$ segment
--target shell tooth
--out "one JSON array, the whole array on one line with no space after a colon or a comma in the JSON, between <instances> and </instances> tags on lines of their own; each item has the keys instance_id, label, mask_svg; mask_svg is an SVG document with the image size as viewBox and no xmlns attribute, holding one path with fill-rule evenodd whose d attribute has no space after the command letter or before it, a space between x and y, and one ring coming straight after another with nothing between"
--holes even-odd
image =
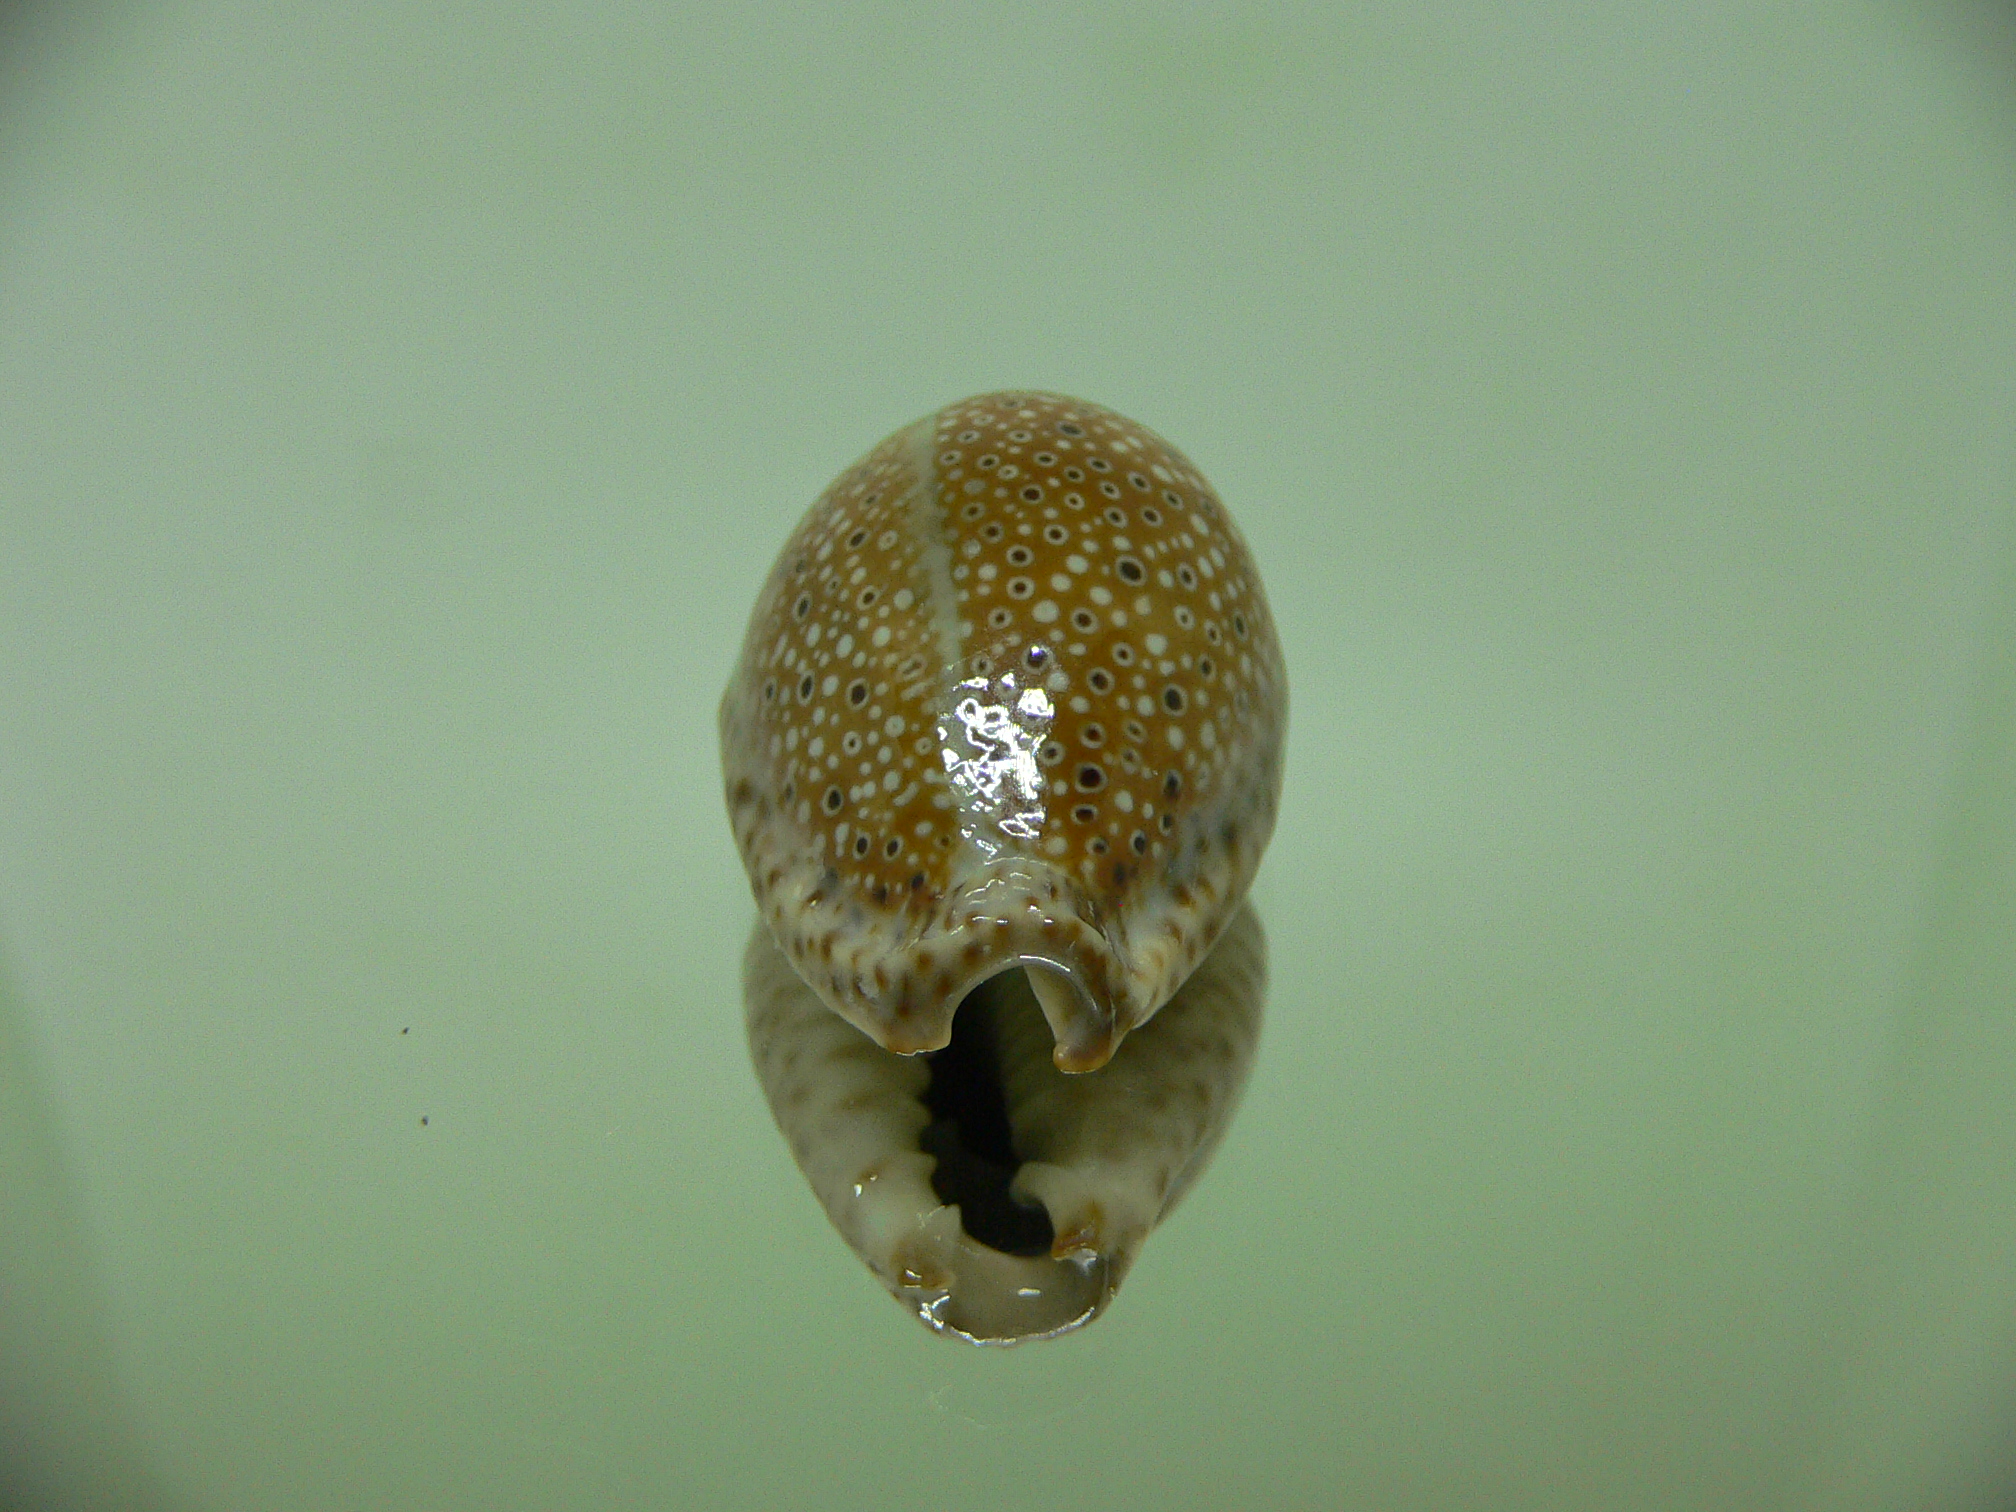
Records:
<instances>
[{"instance_id":1,"label":"shell tooth","mask_svg":"<svg viewBox=\"0 0 2016 1512\"><path fill-rule=\"evenodd\" d=\"M1106 1210L1115 1193L1114 1173L1086 1167L1073 1168L1044 1161L1028 1161L1017 1171L1015 1189L1042 1205L1051 1217L1054 1235L1051 1254L1061 1256L1084 1252L1128 1254L1154 1224L1157 1204L1128 1203L1116 1222Z\"/></svg>"},{"instance_id":2,"label":"shell tooth","mask_svg":"<svg viewBox=\"0 0 2016 1512\"><path fill-rule=\"evenodd\" d=\"M1028 981L1055 1039L1053 1059L1060 1070L1079 1075L1099 1069L1109 1061L1115 1044L1114 1023L1110 1010L1101 1011L1073 973L1046 961L1026 960Z\"/></svg>"}]
</instances>

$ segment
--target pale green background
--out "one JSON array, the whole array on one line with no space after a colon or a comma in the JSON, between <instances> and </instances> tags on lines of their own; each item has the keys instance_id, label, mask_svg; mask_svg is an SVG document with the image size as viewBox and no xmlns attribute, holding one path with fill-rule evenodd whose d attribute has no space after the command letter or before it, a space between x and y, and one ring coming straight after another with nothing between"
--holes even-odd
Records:
<instances>
[{"instance_id":1,"label":"pale green background","mask_svg":"<svg viewBox=\"0 0 2016 1512\"><path fill-rule=\"evenodd\" d=\"M0 1441L17 1489L178 1508L1842 1508L1964 1504L2016 1461L2016 56L2005 11L1917 6L567 6L245 3L44 9L0 35ZM1257 892L1274 945L1270 1018L1244 1111L1211 1172L1087 1334L1005 1353L953 1348L904 1318L829 1229L771 1125L745 1061L735 968L751 909L717 797L713 708L768 558L825 480L890 429L958 395L1015 383L1082 393L1172 436L1220 486L1261 561L1288 655L1295 705L1283 821Z\"/></svg>"}]
</instances>

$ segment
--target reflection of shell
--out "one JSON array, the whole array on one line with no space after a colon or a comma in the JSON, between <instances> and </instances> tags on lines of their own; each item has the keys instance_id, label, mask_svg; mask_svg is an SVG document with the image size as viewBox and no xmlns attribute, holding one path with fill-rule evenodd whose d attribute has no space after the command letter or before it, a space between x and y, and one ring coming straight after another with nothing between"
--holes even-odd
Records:
<instances>
[{"instance_id":1,"label":"reflection of shell","mask_svg":"<svg viewBox=\"0 0 2016 1512\"><path fill-rule=\"evenodd\" d=\"M1052 395L1002 393L950 406L893 435L829 487L788 542L761 595L720 718L730 816L768 933L806 991L889 1052L935 1052L931 1109L906 1092L937 1190L956 1189L968 1237L990 1205L1011 1221L1016 1207L1004 1188L984 1198L957 1177L973 1160L943 1108L957 1065L1014 1078L1022 1061L984 1033L955 1037L954 1013L965 1002L1019 1046L1027 1028L1018 1000L1041 1012L1061 1072L1094 1072L1191 977L1235 915L1274 822L1285 728L1285 682L1271 617L1243 542L1202 476L1166 442L1108 410ZM1065 1196L1025 1145L1042 1137L1012 1111L993 1164L1029 1161L1014 1189L1057 1211ZM759 1068L770 1049L760 1036L800 1017L764 1010L771 966L752 944L748 993ZM796 1109L765 1070L775 1109L813 1181ZM956 1224L951 1208L933 1203L920 1223ZM1125 1257L1108 1256L1102 1299ZM1076 1242L1068 1220L1053 1242Z\"/></svg>"},{"instance_id":2,"label":"reflection of shell","mask_svg":"<svg viewBox=\"0 0 2016 1512\"><path fill-rule=\"evenodd\" d=\"M960 1031L984 1034L1001 1074L1003 1111L1020 1164L984 1228L940 1199L932 1135L943 1127L926 1103L933 1070L927 1059L884 1052L830 1012L794 973L759 920L744 958L747 1023L757 1075L797 1160L835 1226L888 1289L937 1331L979 1342L1009 1342L1064 1333L1090 1320L1110 1299L1146 1236L1187 1190L1227 1125L1250 1064L1264 995L1265 941L1252 908L1244 907L1214 950L1150 1024L1130 1036L1103 1070L1090 1076L1068 1076L1051 1064L1047 1030L1021 971L1000 974L960 1014Z\"/></svg>"}]
</instances>

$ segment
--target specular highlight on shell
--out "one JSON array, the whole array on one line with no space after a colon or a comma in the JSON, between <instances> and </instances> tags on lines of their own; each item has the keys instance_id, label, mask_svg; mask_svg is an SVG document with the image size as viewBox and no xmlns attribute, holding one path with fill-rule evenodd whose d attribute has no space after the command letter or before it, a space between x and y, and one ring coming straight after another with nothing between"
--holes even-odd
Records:
<instances>
[{"instance_id":1,"label":"specular highlight on shell","mask_svg":"<svg viewBox=\"0 0 2016 1512\"><path fill-rule=\"evenodd\" d=\"M1082 400L1018 391L952 404L891 436L829 486L788 541L759 597L720 719L729 812L761 915L744 975L752 1054L779 1122L830 1215L867 1262L935 1328L978 1339L1058 1333L1096 1314L1144 1235L1180 1192L1223 1126L1249 1061L1265 971L1257 921L1238 931L1237 969L1199 969L1232 924L1272 828L1281 775L1287 691L1272 619L1245 545L1210 486L1178 451L1136 423ZM971 1232L983 1207L1009 1226L1029 1206L1049 1221L1053 1261L1102 1278L1083 1312L1062 1296L1043 1307L986 1305L981 1293L1029 1279ZM1153 1045L1117 1056L1194 977L1213 1049L1194 1065ZM948 1102L955 1066L979 1065L1004 1085L987 1160L970 1150L979 1105ZM1117 1116L1130 1127L1127 1161L1077 1153L1077 1169L1033 1153L1080 1143ZM909 1208L860 1223L859 1197L900 1167ZM855 1049L881 1070L859 1087L842 1068ZM938 1232L932 1277L909 1266ZM828 1083L791 1071L825 1065ZM821 1088L850 1085L836 1104Z\"/></svg>"}]
</instances>

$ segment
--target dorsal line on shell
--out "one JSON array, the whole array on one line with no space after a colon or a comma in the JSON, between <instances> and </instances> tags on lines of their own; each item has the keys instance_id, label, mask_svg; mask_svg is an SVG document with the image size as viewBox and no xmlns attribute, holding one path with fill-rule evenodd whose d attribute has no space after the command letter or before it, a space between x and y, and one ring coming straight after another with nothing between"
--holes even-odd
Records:
<instances>
[{"instance_id":1,"label":"dorsal line on shell","mask_svg":"<svg viewBox=\"0 0 2016 1512\"><path fill-rule=\"evenodd\" d=\"M934 412L915 423L908 438L910 461L915 474L920 507L912 511L913 528L920 546L920 561L929 582L928 606L940 653L940 683L949 678L961 655L952 540L942 505L939 501L935 438L938 415Z\"/></svg>"},{"instance_id":2,"label":"dorsal line on shell","mask_svg":"<svg viewBox=\"0 0 2016 1512\"><path fill-rule=\"evenodd\" d=\"M917 503L910 516L929 586L928 605L940 652L940 708L952 709L959 701L966 648L954 569L953 530L949 504L941 495L938 460L939 430L945 409L919 419L906 438L906 449L916 479ZM1112 1044L1117 1004L1097 1002L1083 971L1093 963L1061 958L1054 948L1037 955L1025 952L1000 962L997 970L1026 969L1057 1042L1059 1063L1074 1067L1103 1063ZM1002 816L985 805L981 794L956 782L949 784L958 814L962 861L974 876L984 876L1005 858L996 834ZM1020 875L1047 865L1036 858L1016 857L1010 869ZM1005 721L1006 738L1017 747L1027 743L1026 734L1013 721ZM1083 896L1074 879L1059 872L1056 881L1076 899ZM1093 909L1081 906L1075 912L1094 933ZM1098 953L1109 954L1117 942L1101 938ZM1029 799L1044 811L1050 805L1041 794L1031 794ZM1034 747L1023 753L1033 763ZM977 982L960 991L961 999Z\"/></svg>"}]
</instances>

